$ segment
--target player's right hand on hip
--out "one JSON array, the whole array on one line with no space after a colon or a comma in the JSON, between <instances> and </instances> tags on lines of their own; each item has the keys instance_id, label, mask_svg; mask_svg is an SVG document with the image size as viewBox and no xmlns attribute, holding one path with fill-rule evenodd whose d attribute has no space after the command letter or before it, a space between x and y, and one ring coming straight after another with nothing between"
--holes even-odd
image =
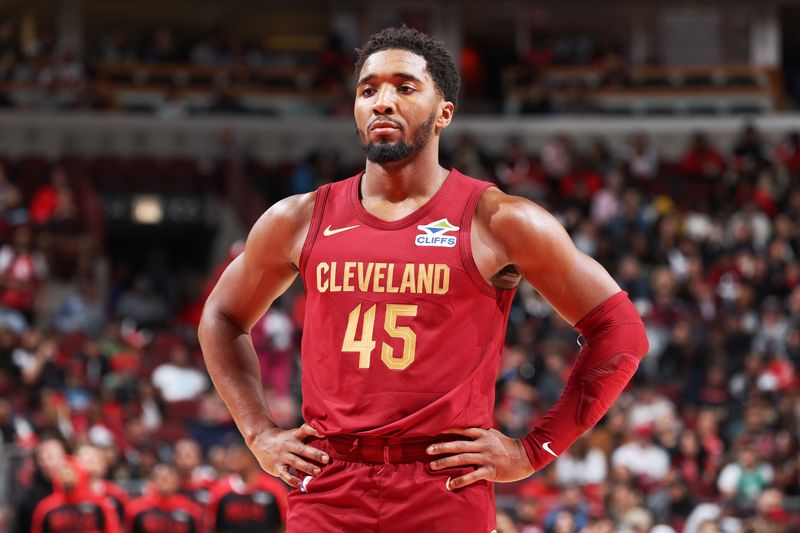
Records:
<instances>
[{"instance_id":1,"label":"player's right hand on hip","mask_svg":"<svg viewBox=\"0 0 800 533\"><path fill-rule=\"evenodd\" d=\"M299 488L302 480L290 472L290 468L294 468L298 472L303 472L314 477L321 472L320 468L304 459L310 459L319 463L325 464L329 462L329 455L311 446L304 444L304 440L310 436L320 437L314 428L307 424L303 424L300 428L285 430L278 428L271 428L263 431L255 437L250 445L250 449L259 462L263 470L272 475L281 479L294 488Z\"/></svg>"}]
</instances>

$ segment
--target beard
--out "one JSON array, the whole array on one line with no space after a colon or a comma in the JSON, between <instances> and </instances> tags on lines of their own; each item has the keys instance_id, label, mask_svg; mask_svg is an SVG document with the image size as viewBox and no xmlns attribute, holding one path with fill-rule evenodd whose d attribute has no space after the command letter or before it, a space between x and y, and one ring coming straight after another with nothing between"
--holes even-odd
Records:
<instances>
[{"instance_id":1,"label":"beard","mask_svg":"<svg viewBox=\"0 0 800 533\"><path fill-rule=\"evenodd\" d=\"M382 164L399 161L406 158L415 153L419 152L428 142L433 132L433 125L436 113L434 112L414 133L412 140L410 144L403 140L392 142L368 142L365 144L362 140L361 147L368 160L375 163ZM361 132L359 131L359 135L361 138Z\"/></svg>"}]
</instances>

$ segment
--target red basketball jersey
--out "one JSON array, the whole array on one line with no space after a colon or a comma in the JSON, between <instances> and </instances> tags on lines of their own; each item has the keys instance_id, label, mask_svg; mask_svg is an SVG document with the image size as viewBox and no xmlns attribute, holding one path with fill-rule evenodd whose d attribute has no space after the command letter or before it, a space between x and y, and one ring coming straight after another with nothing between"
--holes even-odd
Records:
<instances>
[{"instance_id":1,"label":"red basketball jersey","mask_svg":"<svg viewBox=\"0 0 800 533\"><path fill-rule=\"evenodd\" d=\"M470 227L479 197L491 184L468 177L453 169L431 199L413 213L397 221L385 221L364 210L359 197L361 173L346 180L322 186L317 194L310 227L301 255L300 271L308 294L302 343L303 418L323 435L343 433L371 436L434 436L451 426L491 428L495 385L513 291L497 289L483 279L471 254Z\"/></svg>"}]
</instances>

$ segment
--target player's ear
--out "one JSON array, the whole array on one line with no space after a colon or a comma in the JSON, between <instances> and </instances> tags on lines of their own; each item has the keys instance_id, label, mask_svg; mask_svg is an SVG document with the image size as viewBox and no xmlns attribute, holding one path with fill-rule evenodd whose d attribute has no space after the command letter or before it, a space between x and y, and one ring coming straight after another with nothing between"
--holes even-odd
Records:
<instances>
[{"instance_id":1,"label":"player's ear","mask_svg":"<svg viewBox=\"0 0 800 533\"><path fill-rule=\"evenodd\" d=\"M453 118L455 107L453 103L448 101L442 100L439 105L439 116L438 116L435 124L437 133L438 132L447 127L451 122Z\"/></svg>"}]
</instances>

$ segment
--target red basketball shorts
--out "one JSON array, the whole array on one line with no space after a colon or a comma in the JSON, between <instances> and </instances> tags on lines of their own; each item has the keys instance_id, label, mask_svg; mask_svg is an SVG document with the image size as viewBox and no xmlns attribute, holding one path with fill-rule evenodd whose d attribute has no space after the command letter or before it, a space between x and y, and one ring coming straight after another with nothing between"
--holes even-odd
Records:
<instances>
[{"instance_id":1,"label":"red basketball shorts","mask_svg":"<svg viewBox=\"0 0 800 533\"><path fill-rule=\"evenodd\" d=\"M435 471L427 466L434 457L426 454L424 449L430 444L444 439L403 439L402 444L384 439L367 439L345 436L333 436L320 440L308 439L307 443L328 453L331 459L316 477L306 479L303 490L293 488L288 497L287 533L369 532L382 533L426 533L430 532L489 533L495 529L496 514L493 484L485 480L451 491L446 488L447 477L456 478L475 469L471 466Z\"/></svg>"}]
</instances>

